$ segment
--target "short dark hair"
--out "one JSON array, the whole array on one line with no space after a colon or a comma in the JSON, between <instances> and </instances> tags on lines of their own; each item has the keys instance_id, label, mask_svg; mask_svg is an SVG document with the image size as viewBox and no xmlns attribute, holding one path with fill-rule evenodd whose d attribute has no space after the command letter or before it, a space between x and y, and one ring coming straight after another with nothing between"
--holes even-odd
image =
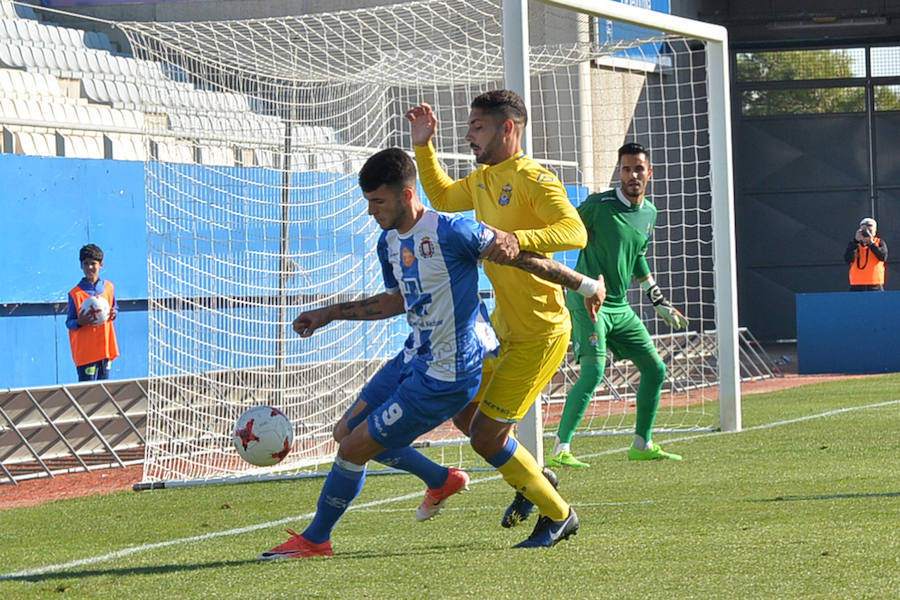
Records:
<instances>
[{"instance_id":1,"label":"short dark hair","mask_svg":"<svg viewBox=\"0 0 900 600\"><path fill-rule=\"evenodd\" d=\"M501 117L503 121L509 119L518 125L525 126L528 121L527 110L524 101L520 95L510 90L503 89L499 90L494 90L483 93L475 98L469 106L473 109L478 108L488 113Z\"/></svg>"},{"instance_id":2,"label":"short dark hair","mask_svg":"<svg viewBox=\"0 0 900 600\"><path fill-rule=\"evenodd\" d=\"M87 259L93 259L103 263L104 254L100 247L94 244L87 244L80 249L79 256L79 262L81 263Z\"/></svg>"},{"instance_id":3,"label":"short dark hair","mask_svg":"<svg viewBox=\"0 0 900 600\"><path fill-rule=\"evenodd\" d=\"M632 155L645 154L649 161L650 155L648 151L642 144L635 142L628 142L619 148L618 153L618 158L620 161L623 155Z\"/></svg>"},{"instance_id":4,"label":"short dark hair","mask_svg":"<svg viewBox=\"0 0 900 600\"><path fill-rule=\"evenodd\" d=\"M359 173L359 185L364 192L372 192L383 184L397 191L406 188L416 188L416 167L414 162L405 151L398 148L389 148L380 151L368 158Z\"/></svg>"}]
</instances>

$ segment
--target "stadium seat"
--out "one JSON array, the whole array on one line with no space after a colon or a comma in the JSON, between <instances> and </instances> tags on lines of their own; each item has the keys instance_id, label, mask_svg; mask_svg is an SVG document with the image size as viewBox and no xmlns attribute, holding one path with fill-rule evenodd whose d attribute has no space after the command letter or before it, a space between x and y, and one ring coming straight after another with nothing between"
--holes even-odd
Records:
<instances>
[{"instance_id":1,"label":"stadium seat","mask_svg":"<svg viewBox=\"0 0 900 600\"><path fill-rule=\"evenodd\" d=\"M0 17L0 39L1 39L7 42L12 42L18 40L18 35L15 24L15 21L6 18Z\"/></svg>"},{"instance_id":2,"label":"stadium seat","mask_svg":"<svg viewBox=\"0 0 900 600\"><path fill-rule=\"evenodd\" d=\"M84 36L84 43L86 47L101 51L113 52L114 50L108 36L104 33L93 31L85 31Z\"/></svg>"},{"instance_id":3,"label":"stadium seat","mask_svg":"<svg viewBox=\"0 0 900 600\"><path fill-rule=\"evenodd\" d=\"M80 77L80 66L77 57L72 48L66 49L56 49L57 60L60 70L59 76L72 79L76 79Z\"/></svg>"},{"instance_id":4,"label":"stadium seat","mask_svg":"<svg viewBox=\"0 0 900 600\"><path fill-rule=\"evenodd\" d=\"M53 116L52 121L58 123L68 123L67 114L64 103L54 102L50 104Z\"/></svg>"},{"instance_id":5,"label":"stadium seat","mask_svg":"<svg viewBox=\"0 0 900 600\"><path fill-rule=\"evenodd\" d=\"M63 109L65 116L65 122L70 123L78 123L78 117L77 113L75 109L75 105L71 104L64 104Z\"/></svg>"},{"instance_id":6,"label":"stadium seat","mask_svg":"<svg viewBox=\"0 0 900 600\"><path fill-rule=\"evenodd\" d=\"M54 134L38 132L19 132L19 136L23 153L32 155L52 157L57 156L56 145L56 138Z\"/></svg>"},{"instance_id":7,"label":"stadium seat","mask_svg":"<svg viewBox=\"0 0 900 600\"><path fill-rule=\"evenodd\" d=\"M162 141L157 143L158 153L158 160L163 162L184 163L194 163L193 147L183 143Z\"/></svg>"},{"instance_id":8,"label":"stadium seat","mask_svg":"<svg viewBox=\"0 0 900 600\"><path fill-rule=\"evenodd\" d=\"M56 48L64 45L61 39L58 27L50 25L46 25L36 22L35 23L35 29L34 33L37 37L36 41L45 47L50 48Z\"/></svg>"},{"instance_id":9,"label":"stadium seat","mask_svg":"<svg viewBox=\"0 0 900 600\"><path fill-rule=\"evenodd\" d=\"M14 21L19 40L30 44L34 45L40 42L35 25L37 23L24 19L17 19Z\"/></svg>"},{"instance_id":10,"label":"stadium seat","mask_svg":"<svg viewBox=\"0 0 900 600\"><path fill-rule=\"evenodd\" d=\"M234 166L235 162L234 150L230 147L222 146L200 146L200 156L203 164L217 166Z\"/></svg>"},{"instance_id":11,"label":"stadium seat","mask_svg":"<svg viewBox=\"0 0 900 600\"><path fill-rule=\"evenodd\" d=\"M316 170L326 172L345 173L344 157L342 153L338 152L324 152L316 154Z\"/></svg>"},{"instance_id":12,"label":"stadium seat","mask_svg":"<svg viewBox=\"0 0 900 600\"><path fill-rule=\"evenodd\" d=\"M80 30L74 28L59 26L60 39L64 47L71 49L84 49L84 43L82 33Z\"/></svg>"},{"instance_id":13,"label":"stadium seat","mask_svg":"<svg viewBox=\"0 0 900 600\"><path fill-rule=\"evenodd\" d=\"M74 108L76 118L75 122L81 125L85 125L86 126L91 124L91 116L87 109L86 105L75 105Z\"/></svg>"},{"instance_id":14,"label":"stadium seat","mask_svg":"<svg viewBox=\"0 0 900 600\"><path fill-rule=\"evenodd\" d=\"M85 107L88 115L90 125L99 130L112 122L112 114L113 109L105 105L89 105Z\"/></svg>"},{"instance_id":15,"label":"stadium seat","mask_svg":"<svg viewBox=\"0 0 900 600\"><path fill-rule=\"evenodd\" d=\"M90 154L89 158L102 159L105 157L104 140L102 135L90 135L85 137L86 145Z\"/></svg>"},{"instance_id":16,"label":"stadium seat","mask_svg":"<svg viewBox=\"0 0 900 600\"><path fill-rule=\"evenodd\" d=\"M6 67L17 68L21 68L25 67L25 63L21 53L21 49L18 45L4 44L0 44L0 64Z\"/></svg>"},{"instance_id":17,"label":"stadium seat","mask_svg":"<svg viewBox=\"0 0 900 600\"><path fill-rule=\"evenodd\" d=\"M112 147L112 159L117 160L121 160L142 161L146 160L146 155L145 146L141 137L137 136L122 134L110 134L109 137Z\"/></svg>"},{"instance_id":18,"label":"stadium seat","mask_svg":"<svg viewBox=\"0 0 900 600\"><path fill-rule=\"evenodd\" d=\"M94 79L90 77L86 77L81 80L81 95L86 98L94 102L103 103L111 103L112 101L104 81Z\"/></svg>"},{"instance_id":19,"label":"stadium seat","mask_svg":"<svg viewBox=\"0 0 900 600\"><path fill-rule=\"evenodd\" d=\"M19 119L27 121L36 121L40 120L40 114L33 111L32 104L26 99L22 97L18 97L13 100L17 117Z\"/></svg>"},{"instance_id":20,"label":"stadium seat","mask_svg":"<svg viewBox=\"0 0 900 600\"><path fill-rule=\"evenodd\" d=\"M0 117L10 119L17 119L17 112L12 100L9 98L4 97L0 97Z\"/></svg>"}]
</instances>

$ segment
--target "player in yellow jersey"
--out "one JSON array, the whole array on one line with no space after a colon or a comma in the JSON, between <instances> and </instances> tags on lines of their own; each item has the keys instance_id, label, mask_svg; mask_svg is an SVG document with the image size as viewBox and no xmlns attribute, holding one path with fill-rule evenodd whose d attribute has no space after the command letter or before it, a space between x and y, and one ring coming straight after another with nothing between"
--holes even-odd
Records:
<instances>
[{"instance_id":1,"label":"player in yellow jersey","mask_svg":"<svg viewBox=\"0 0 900 600\"><path fill-rule=\"evenodd\" d=\"M532 454L511 435L514 424L521 420L561 364L570 340L570 323L562 288L512 266L521 251L530 251L552 256L552 252L584 248L588 233L558 178L522 152L521 142L528 115L522 98L510 90L496 90L479 95L471 102L466 139L481 167L463 179L453 181L439 164L432 142L438 122L433 107L423 103L407 111L421 183L435 210L462 211L474 209L476 218L496 230L496 241L486 253L485 271L493 285L497 305L490 319L502 344L498 358L485 360L482 384L473 404L454 418L456 425L470 436L472 447L504 476L518 493L503 519L504 526L513 526L526 517L534 504L542 514L529 538L517 547L551 546L577 532L578 516L555 489L555 477L548 470L546 476Z\"/></svg>"}]
</instances>

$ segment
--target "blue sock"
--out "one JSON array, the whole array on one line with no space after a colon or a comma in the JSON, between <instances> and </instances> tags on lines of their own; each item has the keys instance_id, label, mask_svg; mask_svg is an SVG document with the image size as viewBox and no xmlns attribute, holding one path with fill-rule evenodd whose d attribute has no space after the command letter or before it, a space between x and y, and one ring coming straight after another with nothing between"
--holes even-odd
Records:
<instances>
[{"instance_id":1,"label":"blue sock","mask_svg":"<svg viewBox=\"0 0 900 600\"><path fill-rule=\"evenodd\" d=\"M446 481L449 473L449 469L434 462L412 447L407 446L402 448L387 449L374 457L375 460L387 466L403 470L415 475L421 479L428 488L440 488Z\"/></svg>"},{"instance_id":2,"label":"blue sock","mask_svg":"<svg viewBox=\"0 0 900 600\"><path fill-rule=\"evenodd\" d=\"M330 539L333 528L352 502L358 495L362 489L365 478L365 465L359 466L340 459L336 458L331 470L324 483L317 505L317 511L312 521L302 535L313 543L321 543Z\"/></svg>"},{"instance_id":3,"label":"blue sock","mask_svg":"<svg viewBox=\"0 0 900 600\"><path fill-rule=\"evenodd\" d=\"M511 436L509 436L503 449L492 457L487 459L487 462L496 468L498 468L507 462L514 454L518 446L516 439Z\"/></svg>"}]
</instances>

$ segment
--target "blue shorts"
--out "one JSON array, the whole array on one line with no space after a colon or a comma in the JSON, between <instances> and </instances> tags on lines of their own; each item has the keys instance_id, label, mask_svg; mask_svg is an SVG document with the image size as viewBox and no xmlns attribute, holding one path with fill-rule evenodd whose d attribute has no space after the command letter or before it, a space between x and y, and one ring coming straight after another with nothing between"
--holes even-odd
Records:
<instances>
[{"instance_id":1,"label":"blue shorts","mask_svg":"<svg viewBox=\"0 0 900 600\"><path fill-rule=\"evenodd\" d=\"M481 372L477 372L467 379L455 382L446 382L435 379L414 368L412 363L404 363L402 351L378 371L360 392L360 399L366 402L367 407L348 424L351 429L365 418L373 439L386 448L398 448L407 446L420 436L432 430L455 415L471 401L480 386Z\"/></svg>"}]
</instances>

